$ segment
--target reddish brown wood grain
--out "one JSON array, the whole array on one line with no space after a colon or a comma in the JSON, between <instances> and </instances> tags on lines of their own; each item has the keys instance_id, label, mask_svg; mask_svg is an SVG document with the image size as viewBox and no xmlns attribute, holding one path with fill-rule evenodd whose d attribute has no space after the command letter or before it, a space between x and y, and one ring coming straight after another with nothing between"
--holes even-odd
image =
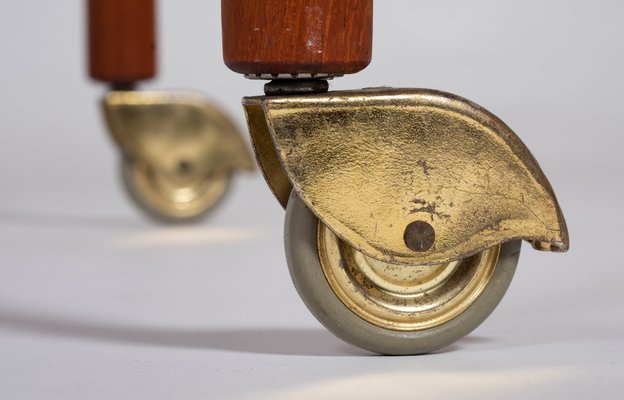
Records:
<instances>
[{"instance_id":1,"label":"reddish brown wood grain","mask_svg":"<svg viewBox=\"0 0 624 400\"><path fill-rule=\"evenodd\" d=\"M281 73L294 74L304 73L321 74L345 74L354 73L363 69L370 63L372 46L372 0L222 0L223 55L225 64L233 71L245 74L277 74Z\"/></svg>"},{"instance_id":2,"label":"reddish brown wood grain","mask_svg":"<svg viewBox=\"0 0 624 400\"><path fill-rule=\"evenodd\" d=\"M128 83L153 77L155 73L155 9L153 0L88 0L89 71L92 78L117 83Z\"/></svg>"}]
</instances>

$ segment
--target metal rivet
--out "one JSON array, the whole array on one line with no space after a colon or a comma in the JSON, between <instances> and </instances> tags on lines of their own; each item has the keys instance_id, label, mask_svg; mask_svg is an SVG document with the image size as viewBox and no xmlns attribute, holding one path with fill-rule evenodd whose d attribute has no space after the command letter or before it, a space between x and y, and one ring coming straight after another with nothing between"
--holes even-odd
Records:
<instances>
[{"instance_id":1,"label":"metal rivet","mask_svg":"<svg viewBox=\"0 0 624 400\"><path fill-rule=\"evenodd\" d=\"M435 232L433 228L429 223L422 221L416 221L409 224L406 228L404 234L404 241L408 248L416 252L423 252L429 250L432 246L435 240Z\"/></svg>"},{"instance_id":2,"label":"metal rivet","mask_svg":"<svg viewBox=\"0 0 624 400\"><path fill-rule=\"evenodd\" d=\"M181 160L178 164L177 169L178 175L182 176L186 176L190 174L193 168L193 166L191 162L185 160Z\"/></svg>"}]
</instances>

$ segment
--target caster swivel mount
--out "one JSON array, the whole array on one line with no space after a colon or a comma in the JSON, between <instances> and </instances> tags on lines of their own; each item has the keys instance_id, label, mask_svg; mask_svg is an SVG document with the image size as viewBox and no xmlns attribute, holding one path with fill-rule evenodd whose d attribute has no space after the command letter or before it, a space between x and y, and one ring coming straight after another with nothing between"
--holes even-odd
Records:
<instances>
[{"instance_id":1,"label":"caster swivel mount","mask_svg":"<svg viewBox=\"0 0 624 400\"><path fill-rule=\"evenodd\" d=\"M251 158L235 125L216 107L201 95L186 92L112 91L105 96L103 105L110 132L122 153L122 174L124 185L136 204L154 218L168 222L179 222L192 221L202 217L211 210L227 192L233 172L238 169L250 171L253 167Z\"/></svg>"}]
</instances>

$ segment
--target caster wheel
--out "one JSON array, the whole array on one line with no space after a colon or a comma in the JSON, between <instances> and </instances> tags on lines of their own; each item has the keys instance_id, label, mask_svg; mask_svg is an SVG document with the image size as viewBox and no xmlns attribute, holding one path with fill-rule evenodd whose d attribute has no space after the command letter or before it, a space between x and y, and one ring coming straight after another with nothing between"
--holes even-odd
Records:
<instances>
[{"instance_id":1,"label":"caster wheel","mask_svg":"<svg viewBox=\"0 0 624 400\"><path fill-rule=\"evenodd\" d=\"M513 277L519 256L521 241L517 240L493 247L471 257L445 264L416 266L385 263L368 257L340 239L320 221L293 191L288 202L285 224L285 248L290 274L299 294L309 309L323 325L341 339L364 349L383 354L405 355L428 353L447 346L468 334L487 318L503 297Z\"/></svg>"},{"instance_id":2,"label":"caster wheel","mask_svg":"<svg viewBox=\"0 0 624 400\"><path fill-rule=\"evenodd\" d=\"M192 170L192 165L183 162L179 163L177 171L160 173L142 163L135 162L127 157L124 157L122 163L122 179L127 192L137 205L150 216L160 221L170 223L181 223L197 221L208 214L226 194L229 188L231 176L229 172L215 173L208 175L199 175Z\"/></svg>"}]
</instances>

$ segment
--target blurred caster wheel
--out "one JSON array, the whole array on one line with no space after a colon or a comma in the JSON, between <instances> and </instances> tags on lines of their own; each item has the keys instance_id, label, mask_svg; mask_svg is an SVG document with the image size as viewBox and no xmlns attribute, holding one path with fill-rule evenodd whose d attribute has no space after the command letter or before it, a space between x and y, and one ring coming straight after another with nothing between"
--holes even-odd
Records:
<instances>
[{"instance_id":1,"label":"blurred caster wheel","mask_svg":"<svg viewBox=\"0 0 624 400\"><path fill-rule=\"evenodd\" d=\"M223 198L229 189L231 176L229 172L214 173L209 175L202 175L193 170L193 165L181 161L175 171L167 172L158 172L144 164L135 162L124 156L122 163L122 179L126 190L135 203L150 216L160 221L171 223L181 223L194 222L206 216Z\"/></svg>"},{"instance_id":2,"label":"blurred caster wheel","mask_svg":"<svg viewBox=\"0 0 624 400\"><path fill-rule=\"evenodd\" d=\"M324 326L345 341L376 353L402 355L429 353L449 345L466 335L484 321L499 303L511 282L519 257L521 241L517 240L493 247L468 258L445 264L426 266L417 266L385 263L368 257L340 239L320 221L293 192L288 202L285 225L285 244L287 260L292 279L301 297L309 309Z\"/></svg>"}]
</instances>

